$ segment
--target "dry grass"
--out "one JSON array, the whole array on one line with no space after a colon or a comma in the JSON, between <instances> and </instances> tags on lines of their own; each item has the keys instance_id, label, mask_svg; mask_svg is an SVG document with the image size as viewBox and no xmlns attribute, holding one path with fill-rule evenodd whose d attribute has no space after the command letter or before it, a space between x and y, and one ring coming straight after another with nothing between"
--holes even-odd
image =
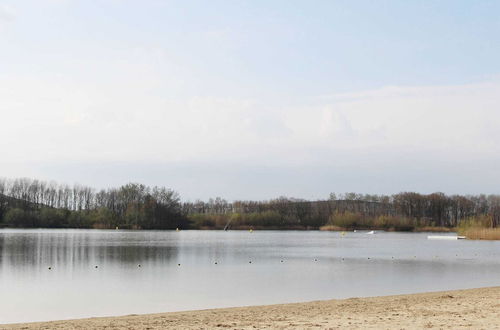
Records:
<instances>
[{"instance_id":1,"label":"dry grass","mask_svg":"<svg viewBox=\"0 0 500 330\"><path fill-rule=\"evenodd\" d=\"M417 227L412 231L417 232L455 232L457 228L439 227L429 226L426 226L422 227ZM319 227L319 230L324 231L348 231L348 229L344 227L333 225L326 225ZM392 228L385 229L384 227L380 226L369 226L364 229L370 229L394 231L398 231L397 228L392 227Z\"/></svg>"},{"instance_id":2,"label":"dry grass","mask_svg":"<svg viewBox=\"0 0 500 330\"><path fill-rule=\"evenodd\" d=\"M321 231L345 231L346 229L342 227L333 225L324 225L326 226L322 226L318 229Z\"/></svg>"},{"instance_id":3,"label":"dry grass","mask_svg":"<svg viewBox=\"0 0 500 330\"><path fill-rule=\"evenodd\" d=\"M467 239L478 240L500 240L500 228L469 228L464 231L464 233Z\"/></svg>"},{"instance_id":4,"label":"dry grass","mask_svg":"<svg viewBox=\"0 0 500 330\"><path fill-rule=\"evenodd\" d=\"M477 216L466 219L459 224L457 228L458 235L466 236L467 239L478 240L500 240L500 228L493 228L494 221L492 215L480 215L482 216Z\"/></svg>"},{"instance_id":5,"label":"dry grass","mask_svg":"<svg viewBox=\"0 0 500 330\"><path fill-rule=\"evenodd\" d=\"M453 232L457 230L454 228L445 227L441 227L437 226L438 227L430 226L425 226L423 227L419 227L415 228L414 232Z\"/></svg>"}]
</instances>

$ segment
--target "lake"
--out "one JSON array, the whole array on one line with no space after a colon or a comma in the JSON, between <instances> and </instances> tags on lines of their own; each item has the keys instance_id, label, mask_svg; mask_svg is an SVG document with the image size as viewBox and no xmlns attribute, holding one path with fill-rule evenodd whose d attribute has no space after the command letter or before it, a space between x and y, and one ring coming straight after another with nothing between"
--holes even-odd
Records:
<instances>
[{"instance_id":1,"label":"lake","mask_svg":"<svg viewBox=\"0 0 500 330\"><path fill-rule=\"evenodd\" d=\"M1 229L0 237L0 323L8 323L102 316L149 313L222 307L268 304L340 298L399 294L500 285L500 241L439 240L427 240L428 233L392 233L378 232L371 236L363 232L349 232L344 236L337 232L303 231L133 231L111 230L23 230Z\"/></svg>"}]
</instances>

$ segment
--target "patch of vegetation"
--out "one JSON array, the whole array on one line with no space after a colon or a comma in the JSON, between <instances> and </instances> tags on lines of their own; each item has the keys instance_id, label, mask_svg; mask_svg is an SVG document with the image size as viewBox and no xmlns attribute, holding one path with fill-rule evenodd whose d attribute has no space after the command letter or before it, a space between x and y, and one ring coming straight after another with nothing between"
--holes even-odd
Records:
<instances>
[{"instance_id":1,"label":"patch of vegetation","mask_svg":"<svg viewBox=\"0 0 500 330\"><path fill-rule=\"evenodd\" d=\"M457 234L464 236L468 239L479 240L500 240L500 228L493 228L494 222L494 218L490 215L482 215L478 216L470 217L469 218L461 222L457 228Z\"/></svg>"}]
</instances>

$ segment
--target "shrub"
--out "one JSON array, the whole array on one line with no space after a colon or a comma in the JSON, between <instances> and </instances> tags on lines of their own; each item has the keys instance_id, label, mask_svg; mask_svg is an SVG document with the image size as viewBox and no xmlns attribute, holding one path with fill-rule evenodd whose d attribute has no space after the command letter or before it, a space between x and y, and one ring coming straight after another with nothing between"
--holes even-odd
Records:
<instances>
[{"instance_id":1,"label":"shrub","mask_svg":"<svg viewBox=\"0 0 500 330\"><path fill-rule=\"evenodd\" d=\"M18 208L14 208L7 211L4 216L4 221L6 225L14 227L33 227L37 222L37 217L32 214L28 211L23 210Z\"/></svg>"},{"instance_id":2,"label":"shrub","mask_svg":"<svg viewBox=\"0 0 500 330\"><path fill-rule=\"evenodd\" d=\"M73 213L72 211L68 218L68 226L72 228L91 228L92 226L91 216L90 215L83 212L79 212L75 211Z\"/></svg>"},{"instance_id":3,"label":"shrub","mask_svg":"<svg viewBox=\"0 0 500 330\"><path fill-rule=\"evenodd\" d=\"M46 227L50 228L65 227L67 224L67 212L63 210L59 209L47 208L42 208L39 214L39 221L38 226L46 228Z\"/></svg>"},{"instance_id":4,"label":"shrub","mask_svg":"<svg viewBox=\"0 0 500 330\"><path fill-rule=\"evenodd\" d=\"M341 213L337 212L331 215L330 216L330 224L334 226L345 228L355 228L359 227L363 225L363 219L362 215L358 213L347 212Z\"/></svg>"},{"instance_id":5,"label":"shrub","mask_svg":"<svg viewBox=\"0 0 500 330\"><path fill-rule=\"evenodd\" d=\"M194 214L187 216L190 223L190 227L195 228L210 228L212 229L217 228L221 229L225 227L225 226L229 220L229 215L223 214Z\"/></svg>"},{"instance_id":6,"label":"shrub","mask_svg":"<svg viewBox=\"0 0 500 330\"><path fill-rule=\"evenodd\" d=\"M250 226L263 227L270 227L279 226L285 224L285 222L282 217L278 212L274 211L265 211L260 213L254 212L256 213L250 213L242 215L242 224Z\"/></svg>"},{"instance_id":7,"label":"shrub","mask_svg":"<svg viewBox=\"0 0 500 330\"><path fill-rule=\"evenodd\" d=\"M374 227L384 229L390 230L405 231L410 231L415 228L414 224L407 218L398 216L391 216L383 215L374 219L373 223Z\"/></svg>"}]
</instances>

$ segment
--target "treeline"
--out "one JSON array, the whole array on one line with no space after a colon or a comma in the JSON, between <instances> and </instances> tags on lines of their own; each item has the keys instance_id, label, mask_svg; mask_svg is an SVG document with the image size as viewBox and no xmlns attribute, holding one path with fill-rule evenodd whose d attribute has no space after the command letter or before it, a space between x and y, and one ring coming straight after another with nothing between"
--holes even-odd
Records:
<instances>
[{"instance_id":1,"label":"treeline","mask_svg":"<svg viewBox=\"0 0 500 330\"><path fill-rule=\"evenodd\" d=\"M173 190L161 187L148 187L144 185L131 183L118 188L96 191L89 187L79 185L69 186L23 178L12 180L0 179L0 222L5 226L17 227L80 228L110 228L145 229L168 229L188 226L188 220L181 212L180 196Z\"/></svg>"},{"instance_id":2,"label":"treeline","mask_svg":"<svg viewBox=\"0 0 500 330\"><path fill-rule=\"evenodd\" d=\"M228 227L252 227L317 228L323 226L334 228L357 229L378 229L411 230L428 227L453 228L458 226L462 222L477 216L483 216L488 219L491 227L497 227L500 223L500 195L469 195L465 196L455 195L448 196L442 193L422 194L411 192L404 192L393 195L368 195L349 193L337 195L332 193L326 201L308 201L283 197L267 201L237 201L230 203L220 198L212 199L207 202L183 203L183 210L198 227L215 228Z\"/></svg>"},{"instance_id":3,"label":"treeline","mask_svg":"<svg viewBox=\"0 0 500 330\"><path fill-rule=\"evenodd\" d=\"M474 217L480 216L483 223L496 228L500 223L500 196L496 195L446 195L442 193L424 194L405 192L393 195L368 195L349 193L337 195L333 193L325 201L308 201L301 199L282 197L266 201L239 201L229 202L219 197L207 201L181 202L179 194L173 190L161 187L153 187L132 183L116 188L101 190L79 185L70 186L23 178L14 180L0 179L0 225L12 227L124 228L133 229L243 229L247 228L264 229L317 229L325 226L332 229L366 229L411 230L426 228L454 228Z\"/></svg>"}]
</instances>

